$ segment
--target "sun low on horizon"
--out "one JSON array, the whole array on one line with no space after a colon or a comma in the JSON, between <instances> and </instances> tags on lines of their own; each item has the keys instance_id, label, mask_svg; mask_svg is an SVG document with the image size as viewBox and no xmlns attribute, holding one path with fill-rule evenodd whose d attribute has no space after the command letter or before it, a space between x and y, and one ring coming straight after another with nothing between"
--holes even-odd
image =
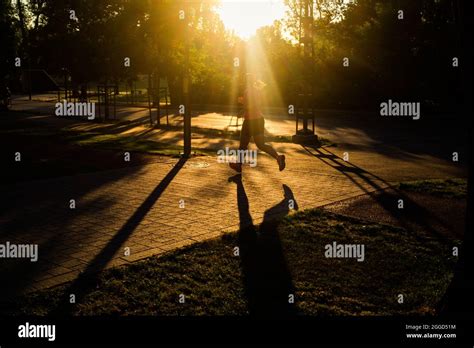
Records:
<instances>
[{"instance_id":1,"label":"sun low on horizon","mask_svg":"<svg viewBox=\"0 0 474 348\"><path fill-rule=\"evenodd\" d=\"M220 16L227 30L232 31L241 38L246 40L252 37L256 32L258 28L272 24L276 20L282 19L284 17L286 8L283 0L221 0L217 8L217 12Z\"/></svg>"}]
</instances>

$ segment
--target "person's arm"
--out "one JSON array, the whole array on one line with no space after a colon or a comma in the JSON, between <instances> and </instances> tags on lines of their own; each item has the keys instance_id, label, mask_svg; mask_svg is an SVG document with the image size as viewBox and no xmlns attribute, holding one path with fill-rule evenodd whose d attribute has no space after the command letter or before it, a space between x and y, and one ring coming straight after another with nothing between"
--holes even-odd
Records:
<instances>
[{"instance_id":1,"label":"person's arm","mask_svg":"<svg viewBox=\"0 0 474 348\"><path fill-rule=\"evenodd\" d=\"M259 112L261 112L263 101L262 97L263 97L262 93L264 92L261 90L256 89L255 92L255 99L256 107Z\"/></svg>"},{"instance_id":2,"label":"person's arm","mask_svg":"<svg viewBox=\"0 0 474 348\"><path fill-rule=\"evenodd\" d=\"M245 110L248 106L248 92L246 89L243 94L243 95L238 97L238 102L242 104Z\"/></svg>"}]
</instances>

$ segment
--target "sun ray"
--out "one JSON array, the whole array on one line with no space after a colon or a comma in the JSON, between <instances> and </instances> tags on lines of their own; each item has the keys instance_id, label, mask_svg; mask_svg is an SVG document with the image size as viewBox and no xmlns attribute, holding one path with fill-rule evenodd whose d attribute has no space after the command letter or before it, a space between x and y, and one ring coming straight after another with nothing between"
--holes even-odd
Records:
<instances>
[{"instance_id":1,"label":"sun ray","mask_svg":"<svg viewBox=\"0 0 474 348\"><path fill-rule=\"evenodd\" d=\"M264 105L269 106L283 106L283 100L279 86L276 80L266 53L262 46L259 36L255 36L247 42L246 49L246 71L255 74L257 78L261 80L266 84L264 96Z\"/></svg>"}]
</instances>

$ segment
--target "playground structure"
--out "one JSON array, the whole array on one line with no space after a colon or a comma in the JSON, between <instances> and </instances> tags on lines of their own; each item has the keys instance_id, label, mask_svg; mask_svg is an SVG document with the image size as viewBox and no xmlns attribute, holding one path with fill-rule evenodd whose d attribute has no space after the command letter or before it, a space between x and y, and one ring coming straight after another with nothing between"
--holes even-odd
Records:
<instances>
[{"instance_id":1,"label":"playground structure","mask_svg":"<svg viewBox=\"0 0 474 348\"><path fill-rule=\"evenodd\" d=\"M65 91L60 85L53 77L49 75L47 71L43 69L25 69L27 68L21 70L19 82L14 89L18 93L26 93L31 101L34 93L38 93L47 91L48 94L51 94L50 100L61 100L61 92ZM68 85L66 81L66 86ZM67 97L67 94L64 96Z\"/></svg>"},{"instance_id":2,"label":"playground structure","mask_svg":"<svg viewBox=\"0 0 474 348\"><path fill-rule=\"evenodd\" d=\"M54 101L61 102L65 100L69 102L85 102L89 101L88 84L73 84L71 80L71 76L67 68L61 68L61 75L53 77L45 69L23 69L21 75L21 86L18 91L28 94L30 100L32 100L32 96L38 93L42 96L42 101Z\"/></svg>"},{"instance_id":3,"label":"playground structure","mask_svg":"<svg viewBox=\"0 0 474 348\"><path fill-rule=\"evenodd\" d=\"M60 102L63 100L74 102L88 102L89 100L88 85L83 83L79 85L72 83L72 78L68 69L66 68L61 68L62 76L59 80L62 81L62 86L58 82L57 87L57 101Z\"/></svg>"},{"instance_id":4,"label":"playground structure","mask_svg":"<svg viewBox=\"0 0 474 348\"><path fill-rule=\"evenodd\" d=\"M64 100L69 101L70 94L68 88L68 87L72 85L69 82L71 78L69 73L67 69L66 68L62 68L61 70L63 73L63 86L62 91L64 91ZM58 102L60 102L62 100L61 95L61 89L58 85Z\"/></svg>"},{"instance_id":5,"label":"playground structure","mask_svg":"<svg viewBox=\"0 0 474 348\"><path fill-rule=\"evenodd\" d=\"M97 105L98 113L98 118L102 120L102 109L104 112L104 119L108 121L110 114L110 108L112 108L113 114L113 119L116 120L116 96L119 92L118 85L116 84L109 84L106 83L97 85L97 89L98 107Z\"/></svg>"},{"instance_id":6,"label":"playground structure","mask_svg":"<svg viewBox=\"0 0 474 348\"><path fill-rule=\"evenodd\" d=\"M121 98L119 98L121 102L125 102L127 105L134 106L142 106L148 104L148 100L147 91L150 87L149 82L145 82L145 80L149 80L149 74L145 75L138 75L133 79L127 79L124 84L124 89L120 89L125 92L124 97L120 94Z\"/></svg>"},{"instance_id":7,"label":"playground structure","mask_svg":"<svg viewBox=\"0 0 474 348\"><path fill-rule=\"evenodd\" d=\"M312 94L298 94L297 101L295 109L296 125L295 135L293 137L293 142L298 143L302 143L313 142L317 140L317 137L315 133L315 116L314 109L311 102ZM302 120L303 124L303 129L299 129L299 121ZM311 130L308 129L308 121L311 120Z\"/></svg>"},{"instance_id":8,"label":"playground structure","mask_svg":"<svg viewBox=\"0 0 474 348\"><path fill-rule=\"evenodd\" d=\"M234 126L235 127L239 127L239 119L241 119L243 118L244 110L243 108L238 108L236 114L232 114L229 122L228 127ZM235 125L231 125L234 119L235 117Z\"/></svg>"},{"instance_id":9,"label":"playground structure","mask_svg":"<svg viewBox=\"0 0 474 348\"><path fill-rule=\"evenodd\" d=\"M164 105L166 117L166 125L169 126L169 101L170 99L168 87L161 87L160 80L159 76L154 76L150 74L148 77L148 82L147 97L149 113L150 121L150 125L153 126L154 125L152 116L153 108L156 108L156 123L159 127L161 124L161 101L164 97L165 101L165 105Z\"/></svg>"},{"instance_id":10,"label":"playground structure","mask_svg":"<svg viewBox=\"0 0 474 348\"><path fill-rule=\"evenodd\" d=\"M137 97L141 91L137 89L136 81L132 80L133 81L128 81L125 85L125 92L127 103L131 105L135 105L138 102ZM130 87L130 90L127 88Z\"/></svg>"},{"instance_id":11,"label":"playground structure","mask_svg":"<svg viewBox=\"0 0 474 348\"><path fill-rule=\"evenodd\" d=\"M97 102L98 119L105 120L117 120L117 104L124 105L147 107L150 115L150 124L153 126L155 122L152 115L155 108L157 114L156 121L157 125L161 125L161 117L166 116L166 125L169 126L169 120L171 104L170 92L167 83L153 81L158 81L154 75L139 75L133 80L129 80L125 83L120 84L116 83L74 83L67 68L63 68L60 75L51 76L44 69L24 69L22 72L21 87L21 91L29 95L30 100L36 95L41 98L40 101L54 101L61 102L65 100L68 102ZM149 84L147 89L143 84L144 76L148 76Z\"/></svg>"}]
</instances>

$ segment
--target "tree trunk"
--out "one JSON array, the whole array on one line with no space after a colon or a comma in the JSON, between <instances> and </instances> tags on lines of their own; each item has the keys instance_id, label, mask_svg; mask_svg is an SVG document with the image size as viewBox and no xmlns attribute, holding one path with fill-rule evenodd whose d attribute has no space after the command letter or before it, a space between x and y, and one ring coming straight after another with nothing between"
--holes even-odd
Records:
<instances>
[{"instance_id":1,"label":"tree trunk","mask_svg":"<svg viewBox=\"0 0 474 348\"><path fill-rule=\"evenodd\" d=\"M28 66L28 70L26 78L27 78L27 85L29 97L29 100L32 100L32 96L31 75L31 65L29 47L28 39L27 34L24 17L23 6L21 2L21 0L17 0L18 16L19 16L21 33L22 33L22 43L23 51L27 57Z\"/></svg>"}]
</instances>

